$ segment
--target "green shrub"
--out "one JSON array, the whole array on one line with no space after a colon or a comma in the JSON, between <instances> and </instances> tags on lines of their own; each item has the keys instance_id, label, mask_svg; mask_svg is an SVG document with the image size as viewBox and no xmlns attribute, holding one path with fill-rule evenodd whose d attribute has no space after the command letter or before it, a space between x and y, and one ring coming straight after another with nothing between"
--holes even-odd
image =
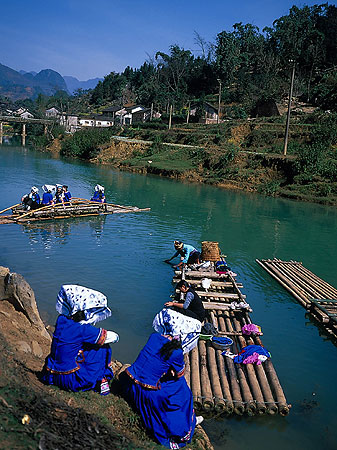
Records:
<instances>
[{"instance_id":1,"label":"green shrub","mask_svg":"<svg viewBox=\"0 0 337 450\"><path fill-rule=\"evenodd\" d=\"M94 128L92 129L83 129L78 131L71 136L63 140L61 146L61 155L66 156L74 156L86 159L90 159L96 156L99 152L101 146L109 141L111 136L114 134L114 130L111 128Z\"/></svg>"},{"instance_id":2,"label":"green shrub","mask_svg":"<svg viewBox=\"0 0 337 450\"><path fill-rule=\"evenodd\" d=\"M280 182L276 181L277 180L274 180L270 181L260 184L257 189L259 193L270 196L275 196L277 193L280 187Z\"/></svg>"}]
</instances>

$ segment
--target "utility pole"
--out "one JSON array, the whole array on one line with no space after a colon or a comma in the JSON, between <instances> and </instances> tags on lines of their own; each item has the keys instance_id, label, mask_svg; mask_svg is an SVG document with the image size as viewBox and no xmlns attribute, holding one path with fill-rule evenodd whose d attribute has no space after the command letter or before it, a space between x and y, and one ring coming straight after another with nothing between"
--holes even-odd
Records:
<instances>
[{"instance_id":1,"label":"utility pole","mask_svg":"<svg viewBox=\"0 0 337 450\"><path fill-rule=\"evenodd\" d=\"M291 80L289 95L288 108L286 126L284 142L284 146L283 155L286 156L287 152L288 141L289 127L290 121L291 105L293 90L295 71L296 62L293 60L289 61L293 63L292 69Z\"/></svg>"},{"instance_id":2,"label":"utility pole","mask_svg":"<svg viewBox=\"0 0 337 450\"><path fill-rule=\"evenodd\" d=\"M150 121L152 121L153 115L153 103L151 103L151 108L150 117Z\"/></svg>"},{"instance_id":3,"label":"utility pole","mask_svg":"<svg viewBox=\"0 0 337 450\"><path fill-rule=\"evenodd\" d=\"M186 124L190 123L189 122L190 112L190 108L191 104L189 101L187 113Z\"/></svg>"},{"instance_id":4,"label":"utility pole","mask_svg":"<svg viewBox=\"0 0 337 450\"><path fill-rule=\"evenodd\" d=\"M221 95L222 91L221 87L222 87L221 81L222 80L218 79L217 80L219 84L219 92L218 96L219 94L218 105L218 109L217 124L219 124L220 120L220 115L221 99Z\"/></svg>"},{"instance_id":5,"label":"utility pole","mask_svg":"<svg viewBox=\"0 0 337 450\"><path fill-rule=\"evenodd\" d=\"M172 114L173 106L171 103L170 107L169 122L168 128L169 130L171 129L172 119Z\"/></svg>"}]
</instances>

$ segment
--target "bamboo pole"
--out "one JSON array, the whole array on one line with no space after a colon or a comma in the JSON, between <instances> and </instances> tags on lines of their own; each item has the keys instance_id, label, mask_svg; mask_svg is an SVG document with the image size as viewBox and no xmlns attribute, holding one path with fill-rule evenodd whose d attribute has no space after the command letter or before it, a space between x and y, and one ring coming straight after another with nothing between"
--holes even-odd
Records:
<instances>
[{"instance_id":1,"label":"bamboo pole","mask_svg":"<svg viewBox=\"0 0 337 450\"><path fill-rule=\"evenodd\" d=\"M130 206L119 205L110 203L105 203L97 202L86 199L78 198L79 197L74 197L72 198L78 199L84 202L93 204L100 205L104 206L104 205L108 206L115 207L123 209L130 209Z\"/></svg>"},{"instance_id":2,"label":"bamboo pole","mask_svg":"<svg viewBox=\"0 0 337 450\"><path fill-rule=\"evenodd\" d=\"M185 367L185 371L184 375L188 386L191 387L190 371L189 354L190 353L186 353L184 356Z\"/></svg>"},{"instance_id":3,"label":"bamboo pole","mask_svg":"<svg viewBox=\"0 0 337 450\"><path fill-rule=\"evenodd\" d=\"M200 372L200 380L202 397L203 405L203 409L206 411L210 411L214 408L214 404L212 390L208 372L207 367L206 347L206 343L203 339L198 341L199 354L200 358L199 362Z\"/></svg>"},{"instance_id":4,"label":"bamboo pole","mask_svg":"<svg viewBox=\"0 0 337 450\"><path fill-rule=\"evenodd\" d=\"M222 390L222 395L226 403L226 412L231 415L234 411L234 406L229 384L227 378L224 358L221 350L215 350L216 359L217 363L219 376ZM233 389L234 393L237 397L236 408L235 410L236 414L242 415L244 411L244 406L243 406L240 392L238 384L236 379L236 385L233 381ZM214 311L210 313L210 314L214 327L218 329L218 319Z\"/></svg>"},{"instance_id":5,"label":"bamboo pole","mask_svg":"<svg viewBox=\"0 0 337 450\"><path fill-rule=\"evenodd\" d=\"M2 210L1 212L0 210L0 214L1 214L7 211L20 205L21 203L17 204L11 206L7 208Z\"/></svg>"},{"instance_id":6,"label":"bamboo pole","mask_svg":"<svg viewBox=\"0 0 337 450\"><path fill-rule=\"evenodd\" d=\"M229 277L233 285L234 289L237 293L241 301L246 302L245 300L246 296L243 295L238 287L238 286L235 279L234 278L231 274L226 275Z\"/></svg>"},{"instance_id":7,"label":"bamboo pole","mask_svg":"<svg viewBox=\"0 0 337 450\"><path fill-rule=\"evenodd\" d=\"M244 372L241 364L235 364L235 369L238 377L243 398L246 403L246 411L249 416L255 415L256 410L256 406L248 383ZM223 318L219 318L219 323L221 331L226 331L226 327L228 331L234 331L233 327L230 320L230 316L228 311L224 311L224 315L225 321ZM234 341L234 345L236 348L236 353L238 353L239 348L238 348L236 339ZM231 361L234 366L234 363L231 359ZM229 360L230 358L225 357Z\"/></svg>"},{"instance_id":8,"label":"bamboo pole","mask_svg":"<svg viewBox=\"0 0 337 450\"><path fill-rule=\"evenodd\" d=\"M282 279L275 274L272 270L268 268L268 266L257 259L256 258L256 262L262 267L278 282L296 298L302 305L306 308L309 303L308 300L303 298L302 296L303 294L299 292L295 289L287 284L286 281L282 281Z\"/></svg>"},{"instance_id":9,"label":"bamboo pole","mask_svg":"<svg viewBox=\"0 0 337 450\"><path fill-rule=\"evenodd\" d=\"M206 346L207 357L209 372L209 376L212 389L214 397L215 410L220 413L225 412L229 413L229 408L227 404L224 399L224 396L222 390L220 381L222 376L219 374L216 360L215 349L208 340ZM229 399L227 394L227 399ZM233 405L232 410L233 412Z\"/></svg>"},{"instance_id":10,"label":"bamboo pole","mask_svg":"<svg viewBox=\"0 0 337 450\"><path fill-rule=\"evenodd\" d=\"M190 379L191 383L191 388L193 396L195 409L199 412L202 408L201 388L200 381L199 364L199 360L198 345L191 350L190 355L190 371L191 375Z\"/></svg>"},{"instance_id":11,"label":"bamboo pole","mask_svg":"<svg viewBox=\"0 0 337 450\"><path fill-rule=\"evenodd\" d=\"M246 410L249 415L253 415L255 408L252 396L250 394L249 388L247 389L245 384L244 379L242 381L242 374L238 365L234 364L234 362L231 358L223 357L230 375L230 380L234 405L234 410L237 414L242 415L245 409L244 404L246 402ZM233 331L233 329L228 328L223 316L218 314L218 318L219 328L222 331Z\"/></svg>"},{"instance_id":12,"label":"bamboo pole","mask_svg":"<svg viewBox=\"0 0 337 450\"><path fill-rule=\"evenodd\" d=\"M282 388L278 378L276 372L270 359L264 362L264 368L266 373L269 384L277 400L278 406L279 411L280 415L285 416L289 413L290 405L288 405ZM254 336L254 340L257 345L263 345L259 336ZM248 314L245 315L246 319L248 323L251 323L251 320Z\"/></svg>"},{"instance_id":13,"label":"bamboo pole","mask_svg":"<svg viewBox=\"0 0 337 450\"><path fill-rule=\"evenodd\" d=\"M311 288L308 282L302 282L304 281L298 279L291 271L285 271L283 267L282 267L280 263L271 263L270 266L272 267L289 280L289 283L292 283L297 289L302 290L307 294L309 301L310 295L310 294L313 295L313 298L317 298L321 295L317 291L317 290Z\"/></svg>"},{"instance_id":14,"label":"bamboo pole","mask_svg":"<svg viewBox=\"0 0 337 450\"><path fill-rule=\"evenodd\" d=\"M64 216L43 217L41 219L40 217L36 218L31 218L25 219L20 222L15 222L17 223L21 223L37 221L49 220L60 219L75 218L75 216L64 215ZM97 213L90 213L86 214L82 214L77 217L97 216L100 216L108 213L101 213L103 214Z\"/></svg>"},{"instance_id":15,"label":"bamboo pole","mask_svg":"<svg viewBox=\"0 0 337 450\"><path fill-rule=\"evenodd\" d=\"M266 407L261 389L254 370L253 364L246 364L246 369L249 381L249 384L253 395L256 402L257 411L259 415L265 414L267 408ZM242 328L239 322L235 317L233 312L230 313L234 327L238 332ZM240 343L241 349L247 345L245 338L242 336L238 336L238 340Z\"/></svg>"},{"instance_id":16,"label":"bamboo pole","mask_svg":"<svg viewBox=\"0 0 337 450\"><path fill-rule=\"evenodd\" d=\"M65 205L61 203L62 204L55 204L47 205L43 207L31 210L24 214L19 216L17 220L18 221L27 216L33 214L37 212L45 211L47 209L55 208L53 209L61 209L61 207L65 209L68 208L72 207L74 205ZM81 204L80 201L79 203L75 203L77 204Z\"/></svg>"},{"instance_id":17,"label":"bamboo pole","mask_svg":"<svg viewBox=\"0 0 337 450\"><path fill-rule=\"evenodd\" d=\"M309 270L308 273L303 270L300 271L299 268L295 267L294 270L298 275L301 279L306 280L312 285L314 285L325 297L326 298L337 298L337 290L332 286L328 284L328 283L316 276L317 277L311 276L315 274L312 274ZM300 268L305 269L303 266Z\"/></svg>"},{"instance_id":18,"label":"bamboo pole","mask_svg":"<svg viewBox=\"0 0 337 450\"><path fill-rule=\"evenodd\" d=\"M263 395L267 404L267 413L270 415L274 415L278 412L278 408L274 399L271 388L268 381L264 368L263 364L255 366L255 370L261 386L262 388ZM253 340L252 336L247 336L248 345L255 344L254 340ZM243 318L244 324L249 322ZM248 317L248 314L245 315Z\"/></svg>"}]
</instances>

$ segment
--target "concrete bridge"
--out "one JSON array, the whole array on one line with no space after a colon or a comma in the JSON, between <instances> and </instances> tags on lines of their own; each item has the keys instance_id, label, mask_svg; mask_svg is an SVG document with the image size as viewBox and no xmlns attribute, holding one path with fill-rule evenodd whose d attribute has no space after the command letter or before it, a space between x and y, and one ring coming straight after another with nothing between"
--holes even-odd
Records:
<instances>
[{"instance_id":1,"label":"concrete bridge","mask_svg":"<svg viewBox=\"0 0 337 450\"><path fill-rule=\"evenodd\" d=\"M18 123L22 123L22 131L21 135L22 139L22 146L26 146L26 135L27 137L26 128L26 124L29 123L36 123L44 125L44 133L47 134L48 130L48 125L50 125L54 124L54 121L46 119L25 118L10 116L1 116L0 114L0 146L3 142L3 123L9 123L13 122Z\"/></svg>"}]
</instances>

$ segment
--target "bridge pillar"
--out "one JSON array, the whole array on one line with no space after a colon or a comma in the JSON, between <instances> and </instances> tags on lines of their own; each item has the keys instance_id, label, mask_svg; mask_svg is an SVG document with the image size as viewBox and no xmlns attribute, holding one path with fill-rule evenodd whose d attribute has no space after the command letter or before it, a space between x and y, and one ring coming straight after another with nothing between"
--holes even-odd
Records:
<instances>
[{"instance_id":1,"label":"bridge pillar","mask_svg":"<svg viewBox=\"0 0 337 450\"><path fill-rule=\"evenodd\" d=\"M24 122L22 125L22 146L25 146L26 144L26 135L27 137L26 130L26 125Z\"/></svg>"},{"instance_id":2,"label":"bridge pillar","mask_svg":"<svg viewBox=\"0 0 337 450\"><path fill-rule=\"evenodd\" d=\"M0 145L2 145L3 141L3 122L0 122Z\"/></svg>"}]
</instances>

